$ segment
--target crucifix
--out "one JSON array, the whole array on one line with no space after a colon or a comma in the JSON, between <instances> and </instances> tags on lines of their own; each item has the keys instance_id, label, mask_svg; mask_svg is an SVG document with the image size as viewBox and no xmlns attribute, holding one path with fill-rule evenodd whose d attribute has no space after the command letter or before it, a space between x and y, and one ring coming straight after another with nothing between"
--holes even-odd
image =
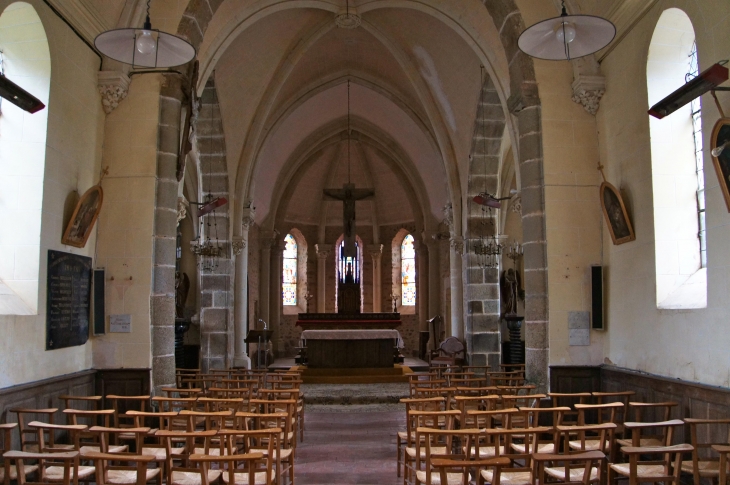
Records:
<instances>
[{"instance_id":1,"label":"crucifix","mask_svg":"<svg viewBox=\"0 0 730 485\"><path fill-rule=\"evenodd\" d=\"M324 189L324 200L339 200L343 202L344 257L348 257L357 258L356 246L355 207L357 200L364 200L374 196L374 190L370 189L356 189L354 184L348 183L343 185L343 189Z\"/></svg>"}]
</instances>

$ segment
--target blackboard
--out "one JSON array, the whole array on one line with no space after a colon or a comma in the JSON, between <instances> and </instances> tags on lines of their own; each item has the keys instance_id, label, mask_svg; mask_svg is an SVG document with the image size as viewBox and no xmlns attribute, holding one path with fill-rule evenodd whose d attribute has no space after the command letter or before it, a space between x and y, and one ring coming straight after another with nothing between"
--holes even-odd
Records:
<instances>
[{"instance_id":1,"label":"blackboard","mask_svg":"<svg viewBox=\"0 0 730 485\"><path fill-rule=\"evenodd\" d=\"M57 251L48 250L48 259L46 325L47 329L46 342L46 350L51 350L68 347L82 345L88 340L89 332L90 297L92 266L92 258Z\"/></svg>"}]
</instances>

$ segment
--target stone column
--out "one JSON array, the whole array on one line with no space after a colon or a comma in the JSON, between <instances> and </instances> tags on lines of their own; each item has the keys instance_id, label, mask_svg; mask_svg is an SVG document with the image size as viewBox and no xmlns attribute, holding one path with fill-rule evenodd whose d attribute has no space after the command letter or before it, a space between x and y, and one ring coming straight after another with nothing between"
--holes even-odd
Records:
<instances>
[{"instance_id":1,"label":"stone column","mask_svg":"<svg viewBox=\"0 0 730 485\"><path fill-rule=\"evenodd\" d=\"M271 261L271 248L272 240L276 233L271 231L262 231L260 241L260 268L259 291L259 319L263 320L269 324L270 316L270 283ZM259 326L258 322L254 322L254 325Z\"/></svg>"},{"instance_id":2,"label":"stone column","mask_svg":"<svg viewBox=\"0 0 730 485\"><path fill-rule=\"evenodd\" d=\"M430 319L441 313L441 308L439 304L440 298L440 276L439 272L440 264L440 240L429 239L427 243L428 247L428 313L425 317L426 320ZM430 331L428 349L435 349L434 341L438 337L432 334L432 328L428 327L429 333Z\"/></svg>"},{"instance_id":3,"label":"stone column","mask_svg":"<svg viewBox=\"0 0 730 485\"><path fill-rule=\"evenodd\" d=\"M254 223L254 216L255 210L247 207L243 210L242 225L242 232L240 236L233 238L233 251L236 256L235 273L234 320L234 367L251 368L251 361L246 352L246 345L244 341L248 331L248 234L250 226Z\"/></svg>"},{"instance_id":4,"label":"stone column","mask_svg":"<svg viewBox=\"0 0 730 485\"><path fill-rule=\"evenodd\" d=\"M451 292L451 323L450 336L454 336L462 340L464 339L463 308L463 286L462 263L462 256L464 252L464 237L452 235L450 239L450 270Z\"/></svg>"},{"instance_id":5,"label":"stone column","mask_svg":"<svg viewBox=\"0 0 730 485\"><path fill-rule=\"evenodd\" d=\"M318 262L317 269L317 313L326 313L326 261L330 250L323 244L316 244L315 246L317 253L317 258Z\"/></svg>"},{"instance_id":6,"label":"stone column","mask_svg":"<svg viewBox=\"0 0 730 485\"><path fill-rule=\"evenodd\" d=\"M280 346L278 345L281 340L281 333L280 325L282 309L282 278L283 252L287 243L282 239L275 239L272 245L271 258L270 293L270 327L275 333L272 341L275 355L277 355Z\"/></svg>"},{"instance_id":7,"label":"stone column","mask_svg":"<svg viewBox=\"0 0 730 485\"><path fill-rule=\"evenodd\" d=\"M154 247L152 292L151 293L151 347L152 359L151 386L153 395L161 395L161 387L174 386L175 380L174 333L175 317L175 269L178 183L176 173L180 135L181 103L183 98L182 83L182 76L173 74L164 74L159 99L159 117L157 159L157 172L155 218L153 239Z\"/></svg>"},{"instance_id":8,"label":"stone column","mask_svg":"<svg viewBox=\"0 0 730 485\"><path fill-rule=\"evenodd\" d=\"M373 264L373 312L377 313L382 311L382 278L381 265L383 248L383 244L375 244L371 245L368 245L367 249L371 256Z\"/></svg>"}]
</instances>

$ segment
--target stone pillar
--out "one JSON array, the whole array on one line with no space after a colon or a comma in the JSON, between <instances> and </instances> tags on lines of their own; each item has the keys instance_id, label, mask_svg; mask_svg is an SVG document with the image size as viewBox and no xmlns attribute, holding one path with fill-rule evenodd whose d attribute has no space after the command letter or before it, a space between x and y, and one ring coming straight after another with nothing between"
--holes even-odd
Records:
<instances>
[{"instance_id":1,"label":"stone pillar","mask_svg":"<svg viewBox=\"0 0 730 485\"><path fill-rule=\"evenodd\" d=\"M429 296L427 288L428 286L428 248L422 241L414 241L414 245L416 261L417 283L417 309L419 321L419 331L428 331L428 308Z\"/></svg>"},{"instance_id":2,"label":"stone pillar","mask_svg":"<svg viewBox=\"0 0 730 485\"><path fill-rule=\"evenodd\" d=\"M156 202L153 241L154 245L153 278L151 297L151 343L152 359L151 388L153 395L160 395L162 387L174 386L175 380L174 333L175 317L175 269L178 185L176 173L180 136L181 102L183 98L182 83L182 76L174 74L164 74L159 101L159 117L157 163Z\"/></svg>"},{"instance_id":3,"label":"stone pillar","mask_svg":"<svg viewBox=\"0 0 730 485\"><path fill-rule=\"evenodd\" d=\"M383 244L375 244L371 245L368 245L367 249L372 258L373 266L373 312L377 313L382 311L382 276L381 265L383 248Z\"/></svg>"},{"instance_id":4,"label":"stone pillar","mask_svg":"<svg viewBox=\"0 0 730 485\"><path fill-rule=\"evenodd\" d=\"M464 237L452 235L450 239L450 270L451 292L451 322L450 335L458 338L464 340L463 307L463 286L462 263L462 256L464 252Z\"/></svg>"},{"instance_id":5,"label":"stone pillar","mask_svg":"<svg viewBox=\"0 0 730 485\"><path fill-rule=\"evenodd\" d=\"M330 250L323 244L316 244L315 246L317 253L317 313L326 313L326 261Z\"/></svg>"},{"instance_id":6,"label":"stone pillar","mask_svg":"<svg viewBox=\"0 0 730 485\"><path fill-rule=\"evenodd\" d=\"M528 105L517 114L519 129L520 162L523 234L525 286L525 332L526 348L525 357L527 380L537 386L538 392L545 392L548 387L549 337L548 306L547 247L545 214L544 177L541 130L541 108L539 104L524 103Z\"/></svg>"},{"instance_id":7,"label":"stone pillar","mask_svg":"<svg viewBox=\"0 0 730 485\"><path fill-rule=\"evenodd\" d=\"M440 262L440 240L429 239L427 243L428 247L428 313L425 317L426 320L430 319L441 313L441 308L439 304L440 298L440 276L439 272ZM432 334L432 329L429 324L429 333L430 331L428 349L435 349L435 339L439 337Z\"/></svg>"},{"instance_id":8,"label":"stone pillar","mask_svg":"<svg viewBox=\"0 0 730 485\"><path fill-rule=\"evenodd\" d=\"M270 283L271 261L271 247L273 238L276 233L271 231L262 231L260 241L260 267L259 290L259 318L270 324ZM254 322L258 329L259 322Z\"/></svg>"},{"instance_id":9,"label":"stone pillar","mask_svg":"<svg viewBox=\"0 0 730 485\"><path fill-rule=\"evenodd\" d=\"M234 353L233 366L251 369L251 361L246 352L246 345L244 340L248 332L248 238L249 227L254 223L254 216L255 210L247 207L243 210L242 225L242 234L233 240L233 249L236 256L235 273L234 322Z\"/></svg>"},{"instance_id":10,"label":"stone pillar","mask_svg":"<svg viewBox=\"0 0 730 485\"><path fill-rule=\"evenodd\" d=\"M282 239L277 239L272 243L271 260L270 291L270 327L275 333L272 340L274 351L275 356L280 348L279 343L281 339L280 323L282 310L282 278L283 252L287 243Z\"/></svg>"}]
</instances>

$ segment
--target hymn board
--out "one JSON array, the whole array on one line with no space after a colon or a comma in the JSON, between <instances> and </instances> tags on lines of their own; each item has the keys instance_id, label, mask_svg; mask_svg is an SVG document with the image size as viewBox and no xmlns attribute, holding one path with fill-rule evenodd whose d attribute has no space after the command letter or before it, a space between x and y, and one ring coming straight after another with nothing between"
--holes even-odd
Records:
<instances>
[{"instance_id":1,"label":"hymn board","mask_svg":"<svg viewBox=\"0 0 730 485\"><path fill-rule=\"evenodd\" d=\"M92 264L92 258L52 250L48 250L48 259L46 322L47 329L46 342L46 350L82 345L88 340L89 330L90 296Z\"/></svg>"}]
</instances>

